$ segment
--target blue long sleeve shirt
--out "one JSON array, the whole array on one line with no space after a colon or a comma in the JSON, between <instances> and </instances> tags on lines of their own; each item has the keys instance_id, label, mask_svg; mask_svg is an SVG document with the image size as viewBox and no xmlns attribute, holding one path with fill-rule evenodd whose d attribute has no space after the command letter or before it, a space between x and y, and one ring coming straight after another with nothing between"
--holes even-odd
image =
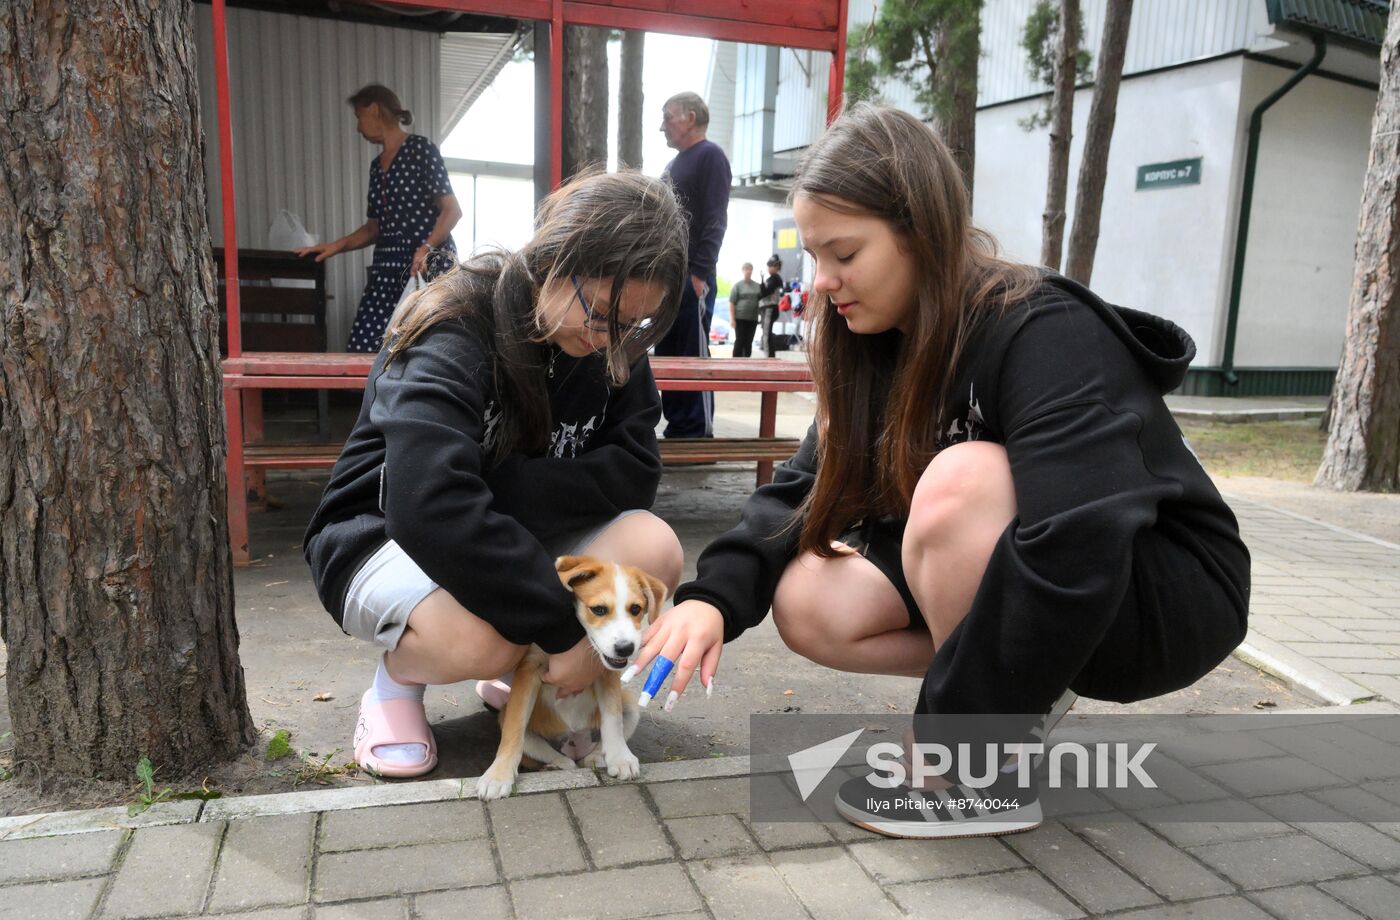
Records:
<instances>
[{"instance_id":1,"label":"blue long sleeve shirt","mask_svg":"<svg viewBox=\"0 0 1400 920\"><path fill-rule=\"evenodd\" d=\"M729 162L720 146L708 140L701 140L675 157L666 167L662 177L673 185L681 204L689 218L689 270L692 275L708 277L715 269L721 244L727 227L727 213L732 175Z\"/></svg>"}]
</instances>

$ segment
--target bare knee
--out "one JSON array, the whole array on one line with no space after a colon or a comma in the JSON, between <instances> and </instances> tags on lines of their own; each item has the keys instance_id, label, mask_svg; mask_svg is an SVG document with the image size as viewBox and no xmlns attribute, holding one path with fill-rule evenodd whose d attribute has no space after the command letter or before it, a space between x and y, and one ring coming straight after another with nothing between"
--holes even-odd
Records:
<instances>
[{"instance_id":1,"label":"bare knee","mask_svg":"<svg viewBox=\"0 0 1400 920\"><path fill-rule=\"evenodd\" d=\"M971 532L1000 534L1015 516L1016 504L1007 454L1003 446L988 442L966 442L946 449L936 455L922 475L915 489L905 532L905 545L913 543L926 547L935 546L956 540L961 533Z\"/></svg>"},{"instance_id":2,"label":"bare knee","mask_svg":"<svg viewBox=\"0 0 1400 920\"><path fill-rule=\"evenodd\" d=\"M435 592L414 610L395 650L389 654L387 661L391 675L397 679L430 684L443 684L469 679L491 679L513 671L529 647L509 642L488 624L468 612L443 592Z\"/></svg>"},{"instance_id":3,"label":"bare knee","mask_svg":"<svg viewBox=\"0 0 1400 920\"><path fill-rule=\"evenodd\" d=\"M684 564L684 554L679 538L665 521L650 512L642 511L625 516L608 528L583 550L586 554L638 567L662 580L671 594L679 584Z\"/></svg>"},{"instance_id":4,"label":"bare knee","mask_svg":"<svg viewBox=\"0 0 1400 920\"><path fill-rule=\"evenodd\" d=\"M807 552L789 563L778 583L772 606L774 622L780 636L789 649L813 661L825 664L826 652L837 639L833 635L836 625L831 622L831 604L823 596L823 570L829 567L830 561Z\"/></svg>"}]
</instances>

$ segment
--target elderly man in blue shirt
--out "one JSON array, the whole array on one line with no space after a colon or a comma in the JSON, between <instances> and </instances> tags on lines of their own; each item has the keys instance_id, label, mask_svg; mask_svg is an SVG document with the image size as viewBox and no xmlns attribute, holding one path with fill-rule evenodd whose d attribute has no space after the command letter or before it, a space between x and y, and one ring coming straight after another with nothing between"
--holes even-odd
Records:
<instances>
[{"instance_id":1,"label":"elderly man in blue shirt","mask_svg":"<svg viewBox=\"0 0 1400 920\"><path fill-rule=\"evenodd\" d=\"M655 346L656 355L708 357L708 335L715 302L716 263L726 228L731 176L730 165L721 147L706 139L709 120L708 106L699 95L688 92L675 95L664 104L662 127L668 146L679 151L662 174L672 184L689 219L689 279L676 321L668 334ZM663 412L667 421L664 437L713 437L713 393L667 391L662 394Z\"/></svg>"}]
</instances>

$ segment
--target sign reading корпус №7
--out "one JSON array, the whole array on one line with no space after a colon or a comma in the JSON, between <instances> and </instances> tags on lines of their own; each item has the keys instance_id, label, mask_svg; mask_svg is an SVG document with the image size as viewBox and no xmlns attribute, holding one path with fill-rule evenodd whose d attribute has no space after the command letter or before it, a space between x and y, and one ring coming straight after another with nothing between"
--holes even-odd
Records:
<instances>
[{"instance_id":1,"label":"sign reading \u043a\u043e\u0440\u043f\u0443\u0441 \u21167","mask_svg":"<svg viewBox=\"0 0 1400 920\"><path fill-rule=\"evenodd\" d=\"M1179 186L1200 184L1202 158L1198 158L1145 165L1137 168L1136 190L1146 190Z\"/></svg>"}]
</instances>

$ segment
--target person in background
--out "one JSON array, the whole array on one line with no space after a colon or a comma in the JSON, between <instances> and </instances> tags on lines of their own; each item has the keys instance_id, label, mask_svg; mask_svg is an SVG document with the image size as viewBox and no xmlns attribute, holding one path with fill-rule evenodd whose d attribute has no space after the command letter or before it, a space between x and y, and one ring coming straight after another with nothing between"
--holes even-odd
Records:
<instances>
[{"instance_id":1,"label":"person in background","mask_svg":"<svg viewBox=\"0 0 1400 920\"><path fill-rule=\"evenodd\" d=\"M752 353L752 345L758 320L760 298L762 289L759 283L753 280L753 263L744 263L742 267L743 279L737 282L731 287L729 301L735 336L733 357L750 357Z\"/></svg>"},{"instance_id":2,"label":"person in background","mask_svg":"<svg viewBox=\"0 0 1400 920\"><path fill-rule=\"evenodd\" d=\"M773 254L766 264L769 273L762 283L760 291L760 318L763 334L763 345L766 355L770 358L777 357L773 335L773 325L778 312L778 304L784 289L784 283L781 273L783 264L779 255Z\"/></svg>"},{"instance_id":3,"label":"person in background","mask_svg":"<svg viewBox=\"0 0 1400 920\"><path fill-rule=\"evenodd\" d=\"M663 107L662 130L668 146L679 151L662 174L673 186L689 223L689 280L675 325L654 349L657 356L709 357L708 334L715 301L717 256L727 227L727 214L731 176L730 165L721 147L706 139L709 120L709 110L701 96L688 92L671 97ZM669 438L713 437L713 394L709 392L666 392L662 394L663 411L667 422L663 435Z\"/></svg>"},{"instance_id":4,"label":"person in background","mask_svg":"<svg viewBox=\"0 0 1400 920\"><path fill-rule=\"evenodd\" d=\"M314 255L317 263L337 254L375 245L369 279L359 304L346 347L351 352L379 352L389 319L412 275L421 274L428 281L456 265L456 252L450 233L463 213L450 186L447 170L437 146L424 136L405 132L404 127L412 123L412 113L403 107L395 93L380 84L365 86L346 100L354 108L359 134L382 149L370 164L367 221L355 231L336 240L296 250L298 256Z\"/></svg>"}]
</instances>

